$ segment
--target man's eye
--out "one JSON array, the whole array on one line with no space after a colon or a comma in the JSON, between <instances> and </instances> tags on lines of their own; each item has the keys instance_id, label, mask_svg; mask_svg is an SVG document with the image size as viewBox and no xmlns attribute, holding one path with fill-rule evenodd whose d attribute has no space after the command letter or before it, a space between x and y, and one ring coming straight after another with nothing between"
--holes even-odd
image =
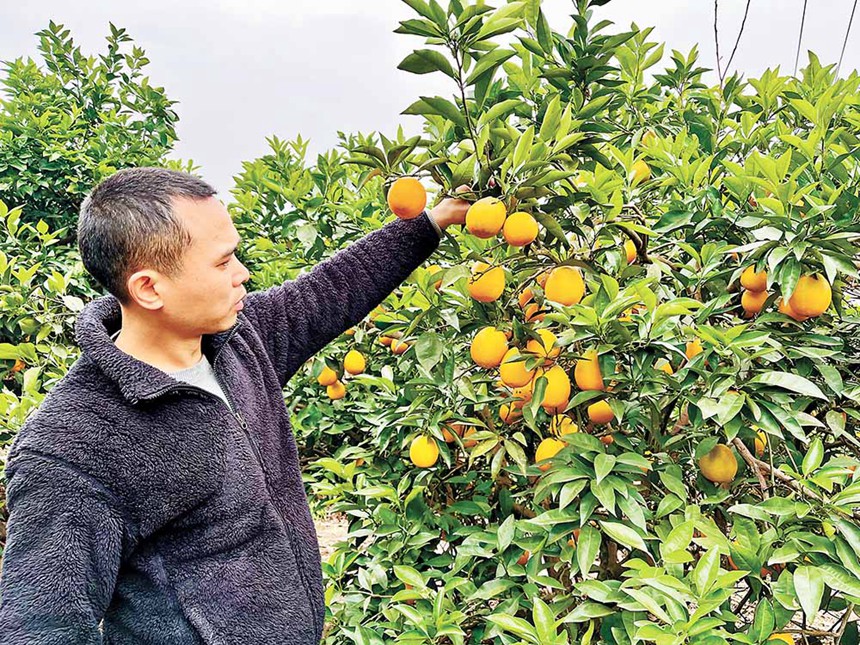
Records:
<instances>
[{"instance_id":1,"label":"man's eye","mask_svg":"<svg viewBox=\"0 0 860 645\"><path fill-rule=\"evenodd\" d=\"M230 260L228 260L218 265L221 266L227 266L229 264Z\"/></svg>"}]
</instances>

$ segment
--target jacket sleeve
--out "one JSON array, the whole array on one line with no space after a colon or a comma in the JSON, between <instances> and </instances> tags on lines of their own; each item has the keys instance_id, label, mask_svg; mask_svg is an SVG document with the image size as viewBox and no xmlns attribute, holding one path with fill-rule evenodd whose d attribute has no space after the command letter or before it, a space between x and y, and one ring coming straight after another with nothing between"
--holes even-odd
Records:
<instances>
[{"instance_id":1,"label":"jacket sleeve","mask_svg":"<svg viewBox=\"0 0 860 645\"><path fill-rule=\"evenodd\" d=\"M7 467L7 539L0 576L0 642L4 645L92 645L103 643L99 624L110 603L118 574L126 525L111 493L92 478L70 465L49 456L27 451L19 454Z\"/></svg>"},{"instance_id":2,"label":"jacket sleeve","mask_svg":"<svg viewBox=\"0 0 860 645\"><path fill-rule=\"evenodd\" d=\"M283 386L305 361L336 337L360 321L430 256L440 243L438 228L426 212L411 220L397 219L370 233L318 264L310 271L295 279L269 289L248 294L243 313L261 337Z\"/></svg>"}]
</instances>

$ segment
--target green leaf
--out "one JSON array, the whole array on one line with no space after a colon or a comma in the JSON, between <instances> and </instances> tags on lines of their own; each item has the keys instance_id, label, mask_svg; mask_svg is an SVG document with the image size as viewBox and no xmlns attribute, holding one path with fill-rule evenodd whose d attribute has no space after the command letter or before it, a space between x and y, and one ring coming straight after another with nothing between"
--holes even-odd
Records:
<instances>
[{"instance_id":1,"label":"green leaf","mask_svg":"<svg viewBox=\"0 0 860 645\"><path fill-rule=\"evenodd\" d=\"M860 580L859 580L842 567L834 564L827 563L819 566L818 569L823 575L824 580L829 588L860 598Z\"/></svg>"},{"instance_id":2,"label":"green leaf","mask_svg":"<svg viewBox=\"0 0 860 645\"><path fill-rule=\"evenodd\" d=\"M587 577L598 553L601 545L601 534L593 527L589 525L585 525L580 529L580 533L576 545L576 556L580 571L583 576Z\"/></svg>"},{"instance_id":3,"label":"green leaf","mask_svg":"<svg viewBox=\"0 0 860 645\"><path fill-rule=\"evenodd\" d=\"M802 465L802 471L805 476L818 468L821 464L823 459L824 453L823 443L819 437L815 437L811 443L803 460Z\"/></svg>"},{"instance_id":4,"label":"green leaf","mask_svg":"<svg viewBox=\"0 0 860 645\"><path fill-rule=\"evenodd\" d=\"M481 116L480 121L482 124L487 123L506 115L522 104L522 101L518 99L508 99L495 104Z\"/></svg>"},{"instance_id":5,"label":"green leaf","mask_svg":"<svg viewBox=\"0 0 860 645\"><path fill-rule=\"evenodd\" d=\"M426 587L426 585L420 573L414 568L403 565L394 565L394 573L397 578L403 582L410 585L416 589L422 589Z\"/></svg>"},{"instance_id":6,"label":"green leaf","mask_svg":"<svg viewBox=\"0 0 860 645\"><path fill-rule=\"evenodd\" d=\"M821 573L816 567L808 566L801 566L796 568L793 579L796 592L797 598L806 616L808 621L812 622L815 618L819 609L824 590L824 579Z\"/></svg>"},{"instance_id":7,"label":"green leaf","mask_svg":"<svg viewBox=\"0 0 860 645\"><path fill-rule=\"evenodd\" d=\"M512 50L497 48L480 56L480 57L466 80L466 85L473 85L480 77L496 68L517 53Z\"/></svg>"},{"instance_id":8,"label":"green leaf","mask_svg":"<svg viewBox=\"0 0 860 645\"><path fill-rule=\"evenodd\" d=\"M600 521L599 523L601 528L609 537L623 545L632 548L639 549L647 553L648 549L642 537L632 528L621 523Z\"/></svg>"},{"instance_id":9,"label":"green leaf","mask_svg":"<svg viewBox=\"0 0 860 645\"><path fill-rule=\"evenodd\" d=\"M533 621L536 628L539 643L552 643L556 640L557 632L555 616L551 608L543 601L539 597L535 597L533 601Z\"/></svg>"},{"instance_id":10,"label":"green leaf","mask_svg":"<svg viewBox=\"0 0 860 645\"><path fill-rule=\"evenodd\" d=\"M827 398L819 388L814 383L803 377L792 373L777 371L771 371L758 375L749 381L751 383L758 383L778 387L808 396L827 400Z\"/></svg>"},{"instance_id":11,"label":"green leaf","mask_svg":"<svg viewBox=\"0 0 860 645\"><path fill-rule=\"evenodd\" d=\"M511 543L513 539L515 530L515 516L510 514L499 527L497 537L499 551L505 551Z\"/></svg>"},{"instance_id":12,"label":"green leaf","mask_svg":"<svg viewBox=\"0 0 860 645\"><path fill-rule=\"evenodd\" d=\"M418 115L438 115L446 118L461 127L466 128L466 123L465 118L458 108L452 102L440 97L422 97L402 112L403 114Z\"/></svg>"},{"instance_id":13,"label":"green leaf","mask_svg":"<svg viewBox=\"0 0 860 645\"><path fill-rule=\"evenodd\" d=\"M506 614L492 614L487 616L487 620L497 625L521 638L525 639L531 643L540 643L535 628L524 619Z\"/></svg>"},{"instance_id":14,"label":"green leaf","mask_svg":"<svg viewBox=\"0 0 860 645\"><path fill-rule=\"evenodd\" d=\"M416 74L426 74L436 71L440 71L452 78L456 80L457 75L447 58L439 52L434 50L420 49L410 54L398 65L398 69Z\"/></svg>"},{"instance_id":15,"label":"green leaf","mask_svg":"<svg viewBox=\"0 0 860 645\"><path fill-rule=\"evenodd\" d=\"M444 346L438 334L434 332L424 332L418 339L415 344L414 350L418 360L422 367L429 372L432 371L433 367L439 364L442 357Z\"/></svg>"},{"instance_id":16,"label":"green leaf","mask_svg":"<svg viewBox=\"0 0 860 645\"><path fill-rule=\"evenodd\" d=\"M596 477L596 482L598 483L611 472L615 465L616 459L613 455L607 454L598 454L594 461Z\"/></svg>"},{"instance_id":17,"label":"green leaf","mask_svg":"<svg viewBox=\"0 0 860 645\"><path fill-rule=\"evenodd\" d=\"M719 561L720 555L718 549L715 547L708 550L699 560L693 572L693 581L697 588L700 596L705 596L712 586L716 579L719 572Z\"/></svg>"}]
</instances>

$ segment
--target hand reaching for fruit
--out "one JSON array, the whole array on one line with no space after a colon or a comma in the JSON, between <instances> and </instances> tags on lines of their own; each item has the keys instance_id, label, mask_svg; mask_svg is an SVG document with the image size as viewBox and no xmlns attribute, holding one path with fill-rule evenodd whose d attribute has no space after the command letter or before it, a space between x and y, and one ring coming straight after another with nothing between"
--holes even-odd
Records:
<instances>
[{"instance_id":1,"label":"hand reaching for fruit","mask_svg":"<svg viewBox=\"0 0 860 645\"><path fill-rule=\"evenodd\" d=\"M472 203L461 198L453 197L447 197L431 210L429 214L443 230L450 224L465 224L466 213ZM466 185L461 185L456 189L455 193L461 193L466 196L472 193L471 188Z\"/></svg>"}]
</instances>

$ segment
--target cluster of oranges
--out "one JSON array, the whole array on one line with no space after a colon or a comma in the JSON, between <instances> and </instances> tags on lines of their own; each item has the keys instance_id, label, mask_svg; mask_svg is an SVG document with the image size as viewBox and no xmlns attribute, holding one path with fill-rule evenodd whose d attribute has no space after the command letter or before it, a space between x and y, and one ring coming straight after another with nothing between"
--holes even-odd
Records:
<instances>
[{"instance_id":1,"label":"cluster of oranges","mask_svg":"<svg viewBox=\"0 0 860 645\"><path fill-rule=\"evenodd\" d=\"M822 275L804 275L799 278L793 293L787 300L781 297L777 301L778 311L798 321L803 321L823 314L830 306L832 299L832 290L828 281ZM749 265L743 272L740 280L742 288L741 304L746 317L752 317L761 312L768 298L767 283L768 277L766 271L756 272L754 265Z\"/></svg>"},{"instance_id":2,"label":"cluster of oranges","mask_svg":"<svg viewBox=\"0 0 860 645\"><path fill-rule=\"evenodd\" d=\"M337 371L325 364L317 379L318 384L326 388L326 392L330 399L335 400L342 399L346 393L346 386ZM345 374L356 375L363 373L366 368L366 359L358 350L352 349L345 356L343 360L343 370Z\"/></svg>"}]
</instances>

